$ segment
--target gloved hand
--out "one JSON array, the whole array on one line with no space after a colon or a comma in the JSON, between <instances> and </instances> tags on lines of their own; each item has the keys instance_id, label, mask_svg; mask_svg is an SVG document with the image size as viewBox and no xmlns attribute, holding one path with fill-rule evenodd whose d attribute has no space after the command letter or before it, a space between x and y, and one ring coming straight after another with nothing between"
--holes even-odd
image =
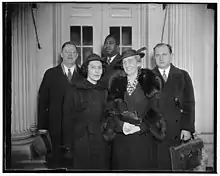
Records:
<instances>
[{"instance_id":1,"label":"gloved hand","mask_svg":"<svg viewBox=\"0 0 220 176\"><path fill-rule=\"evenodd\" d=\"M138 117L136 113L132 112L124 111L126 112L121 113L121 116L120 117L122 121L137 125L137 124L141 124L141 121Z\"/></svg>"},{"instance_id":2,"label":"gloved hand","mask_svg":"<svg viewBox=\"0 0 220 176\"><path fill-rule=\"evenodd\" d=\"M67 159L71 159L73 156L72 152L70 148L66 148L64 154L64 158Z\"/></svg>"},{"instance_id":3,"label":"gloved hand","mask_svg":"<svg viewBox=\"0 0 220 176\"><path fill-rule=\"evenodd\" d=\"M61 159L62 160L61 167L63 167L68 169L72 169L73 165L73 156L72 149L69 147L65 146L61 146L61 154L62 152Z\"/></svg>"},{"instance_id":4,"label":"gloved hand","mask_svg":"<svg viewBox=\"0 0 220 176\"><path fill-rule=\"evenodd\" d=\"M140 129L140 130L138 134L141 134L149 132L149 126L146 126L148 125L144 122L143 122L139 125Z\"/></svg>"},{"instance_id":5,"label":"gloved hand","mask_svg":"<svg viewBox=\"0 0 220 176\"><path fill-rule=\"evenodd\" d=\"M132 124L125 122L124 121L123 128L123 132L125 135L132 134L136 133L136 132L140 131L140 127L138 126L136 126Z\"/></svg>"}]
</instances>

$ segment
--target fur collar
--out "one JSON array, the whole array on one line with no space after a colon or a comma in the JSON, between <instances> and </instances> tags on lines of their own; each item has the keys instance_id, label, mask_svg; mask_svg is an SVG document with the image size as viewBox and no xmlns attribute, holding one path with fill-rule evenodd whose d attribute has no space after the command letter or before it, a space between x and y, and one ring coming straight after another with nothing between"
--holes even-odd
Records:
<instances>
[{"instance_id":1,"label":"fur collar","mask_svg":"<svg viewBox=\"0 0 220 176\"><path fill-rule=\"evenodd\" d=\"M152 98L157 94L161 92L162 85L161 83L161 79L149 69L141 69L138 80L144 92L146 97L151 98ZM118 75L114 75L113 77L112 75L111 81L109 86L109 90L110 94L109 95L109 99L114 99L119 98L124 99L124 94L126 90L127 82L127 78L126 76Z\"/></svg>"}]
</instances>

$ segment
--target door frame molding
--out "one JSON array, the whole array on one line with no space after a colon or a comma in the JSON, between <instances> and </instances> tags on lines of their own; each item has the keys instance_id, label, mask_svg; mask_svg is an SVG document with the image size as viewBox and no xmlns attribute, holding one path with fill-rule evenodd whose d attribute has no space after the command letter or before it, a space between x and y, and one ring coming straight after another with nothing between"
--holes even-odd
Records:
<instances>
[{"instance_id":1,"label":"door frame molding","mask_svg":"<svg viewBox=\"0 0 220 176\"><path fill-rule=\"evenodd\" d=\"M149 61L148 48L147 43L148 45L148 35L147 31L148 25L147 21L148 19L147 8L147 4L143 4L139 3L137 7L138 13L138 23L137 21L138 27L138 37L137 41L139 41L136 46L139 47L134 49L138 49L145 46L146 48L147 46L147 50L143 51L145 54L145 56L142 61L142 67L145 68L149 66ZM59 63L60 55L60 51L62 43L62 32L64 32L62 29L62 24L63 24L62 20L65 20L62 18L64 18L62 14L62 3L54 3L53 6L53 53L53 64L54 66L58 64ZM100 48L101 47L102 47L104 40L103 36L100 36L101 44ZM101 23L103 23L103 17L101 17ZM103 28L101 28L101 34L103 34ZM101 9L101 14L103 11L103 6Z\"/></svg>"}]
</instances>

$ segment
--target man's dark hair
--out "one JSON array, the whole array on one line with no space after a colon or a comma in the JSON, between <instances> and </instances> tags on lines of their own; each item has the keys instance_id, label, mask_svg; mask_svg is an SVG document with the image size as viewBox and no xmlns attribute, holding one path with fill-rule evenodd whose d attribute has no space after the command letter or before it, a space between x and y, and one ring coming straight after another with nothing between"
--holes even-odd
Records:
<instances>
[{"instance_id":1,"label":"man's dark hair","mask_svg":"<svg viewBox=\"0 0 220 176\"><path fill-rule=\"evenodd\" d=\"M104 44L105 42L108 38L113 38L115 41L116 45L119 45L119 43L115 34L112 34L108 35L105 39Z\"/></svg>"},{"instance_id":2,"label":"man's dark hair","mask_svg":"<svg viewBox=\"0 0 220 176\"><path fill-rule=\"evenodd\" d=\"M76 50L77 50L77 48L75 44L71 41L68 41L63 44L61 49L63 50L63 48L67 45L71 45L75 46ZM77 51L77 52L78 52L79 51Z\"/></svg>"},{"instance_id":3,"label":"man's dark hair","mask_svg":"<svg viewBox=\"0 0 220 176\"><path fill-rule=\"evenodd\" d=\"M158 43L153 49L155 54L155 49L158 47L163 46L167 46L169 50L170 54L172 54L172 48L169 44L163 43Z\"/></svg>"}]
</instances>

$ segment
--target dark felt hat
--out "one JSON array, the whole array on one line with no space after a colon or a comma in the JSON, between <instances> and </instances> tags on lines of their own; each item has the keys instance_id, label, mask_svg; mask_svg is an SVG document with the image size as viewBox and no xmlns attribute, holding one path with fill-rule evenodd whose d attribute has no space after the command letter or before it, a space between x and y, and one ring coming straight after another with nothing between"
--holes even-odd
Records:
<instances>
[{"instance_id":1,"label":"dark felt hat","mask_svg":"<svg viewBox=\"0 0 220 176\"><path fill-rule=\"evenodd\" d=\"M145 53L140 52L147 49L145 48L147 47L143 47L138 50L137 51L133 49L130 49L123 52L122 55L118 61L116 65L116 67L122 67L122 60L128 57L138 55L141 57L139 58L143 58L145 55Z\"/></svg>"}]
</instances>

